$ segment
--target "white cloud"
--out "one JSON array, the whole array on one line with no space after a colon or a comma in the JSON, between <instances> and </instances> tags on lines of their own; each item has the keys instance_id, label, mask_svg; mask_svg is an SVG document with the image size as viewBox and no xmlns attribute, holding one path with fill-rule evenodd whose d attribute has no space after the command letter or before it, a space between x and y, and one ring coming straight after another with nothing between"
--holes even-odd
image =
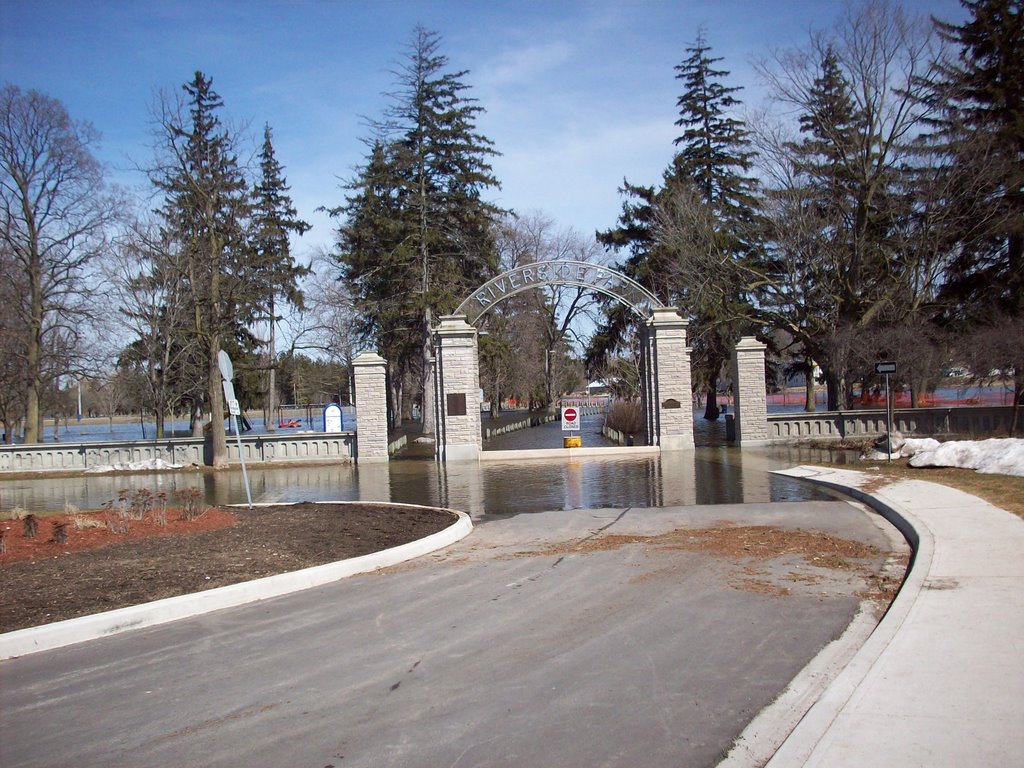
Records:
<instances>
[{"instance_id":1,"label":"white cloud","mask_svg":"<svg viewBox=\"0 0 1024 768\"><path fill-rule=\"evenodd\" d=\"M521 48L511 48L500 52L492 59L477 67L473 72L473 80L481 90L487 91L500 89L523 84L532 84L560 66L569 62L573 54L573 46L566 41L555 40L547 43L534 43Z\"/></svg>"}]
</instances>

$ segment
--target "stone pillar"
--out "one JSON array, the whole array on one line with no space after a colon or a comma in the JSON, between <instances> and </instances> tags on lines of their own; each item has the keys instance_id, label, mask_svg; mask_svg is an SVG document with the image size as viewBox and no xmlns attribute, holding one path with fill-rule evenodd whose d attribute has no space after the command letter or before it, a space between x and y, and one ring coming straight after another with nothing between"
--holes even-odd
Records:
<instances>
[{"instance_id":1,"label":"stone pillar","mask_svg":"<svg viewBox=\"0 0 1024 768\"><path fill-rule=\"evenodd\" d=\"M435 331L435 362L440 390L437 427L435 432L438 449L438 457L442 460L478 459L482 446L479 390L478 345L476 329L467 323L464 315L440 317L440 324Z\"/></svg>"},{"instance_id":2,"label":"stone pillar","mask_svg":"<svg viewBox=\"0 0 1024 768\"><path fill-rule=\"evenodd\" d=\"M649 326L652 339L652 352L650 360L653 374L654 390L652 394L656 433L654 443L660 446L663 451L670 450L690 449L694 448L690 353L686 345L687 323L674 308L661 308L654 310Z\"/></svg>"},{"instance_id":3,"label":"stone pillar","mask_svg":"<svg viewBox=\"0 0 1024 768\"><path fill-rule=\"evenodd\" d=\"M732 358L736 443L740 445L756 445L768 443L768 433L765 378L765 353L766 345L757 341L755 337L743 337L736 345Z\"/></svg>"},{"instance_id":4,"label":"stone pillar","mask_svg":"<svg viewBox=\"0 0 1024 768\"><path fill-rule=\"evenodd\" d=\"M368 352L360 355L353 361L355 394L357 413L357 446L356 455L358 463L383 462L389 461L386 380L386 361L376 353Z\"/></svg>"}]
</instances>

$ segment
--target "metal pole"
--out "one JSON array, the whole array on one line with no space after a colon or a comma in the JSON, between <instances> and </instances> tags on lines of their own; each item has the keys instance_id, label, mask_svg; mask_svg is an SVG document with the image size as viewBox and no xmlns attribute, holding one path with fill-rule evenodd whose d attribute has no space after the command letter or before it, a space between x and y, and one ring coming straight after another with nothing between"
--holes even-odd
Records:
<instances>
[{"instance_id":1,"label":"metal pole","mask_svg":"<svg viewBox=\"0 0 1024 768\"><path fill-rule=\"evenodd\" d=\"M892 423L892 402L890 394L890 382L889 375L887 372L885 375L886 399L887 421L887 461L891 462L891 445Z\"/></svg>"},{"instance_id":2,"label":"metal pole","mask_svg":"<svg viewBox=\"0 0 1024 768\"><path fill-rule=\"evenodd\" d=\"M252 508L252 501L251 494L242 447L238 425L238 416L234 415L230 415L233 424L236 437L236 442L240 458L244 483L246 491L248 506L251 511Z\"/></svg>"}]
</instances>

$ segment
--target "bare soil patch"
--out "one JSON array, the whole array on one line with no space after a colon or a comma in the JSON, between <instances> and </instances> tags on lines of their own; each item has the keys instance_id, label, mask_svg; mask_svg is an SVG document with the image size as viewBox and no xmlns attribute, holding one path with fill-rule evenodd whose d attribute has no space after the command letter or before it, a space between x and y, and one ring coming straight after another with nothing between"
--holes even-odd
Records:
<instances>
[{"instance_id":1,"label":"bare soil patch","mask_svg":"<svg viewBox=\"0 0 1024 768\"><path fill-rule=\"evenodd\" d=\"M531 554L554 555L574 553L578 554L615 549L630 544L640 544L671 550L700 551L732 559L747 558L757 560L764 560L786 555L798 555L822 567L839 568L850 567L851 560L873 557L879 554L877 549L859 542L843 539L820 531L789 530L768 526L736 526L724 522L715 527L695 529L679 529L663 534L650 536L609 534L556 545Z\"/></svg>"},{"instance_id":2,"label":"bare soil patch","mask_svg":"<svg viewBox=\"0 0 1024 768\"><path fill-rule=\"evenodd\" d=\"M740 566L739 574L730 583L734 588L777 597L787 596L791 591L785 583L812 585L822 581L826 571L847 571L862 579L865 586L859 593L860 598L872 601L882 610L892 601L902 584L909 558L896 553L881 553L876 547L819 531L798 529L792 530L769 526L743 526L721 521L717 526L695 529L677 529L667 533L651 536L610 534L600 535L554 545L535 551L517 552L514 556L585 554L618 549L630 545L641 545L653 551L689 551L710 554ZM778 579L758 565L781 559L785 562L797 562L814 571L790 571ZM657 576L659 571L636 577L643 580ZM880 567L877 562L886 555L889 562Z\"/></svg>"},{"instance_id":3,"label":"bare soil patch","mask_svg":"<svg viewBox=\"0 0 1024 768\"><path fill-rule=\"evenodd\" d=\"M6 552L0 555L0 631L10 631L291 571L379 551L430 535L456 522L454 514L442 510L384 504L301 504L252 508L212 508L191 520L183 519L180 509L167 509L165 525L150 513L141 520L126 520L110 511L38 517L36 537L23 536L24 520L0 520ZM63 524L67 541L58 544L55 525Z\"/></svg>"}]
</instances>

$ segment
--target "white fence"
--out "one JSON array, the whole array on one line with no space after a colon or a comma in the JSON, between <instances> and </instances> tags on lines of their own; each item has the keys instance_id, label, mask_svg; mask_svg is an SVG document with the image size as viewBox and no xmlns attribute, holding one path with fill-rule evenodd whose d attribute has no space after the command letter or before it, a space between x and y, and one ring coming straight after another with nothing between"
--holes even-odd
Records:
<instances>
[{"instance_id":1,"label":"white fence","mask_svg":"<svg viewBox=\"0 0 1024 768\"><path fill-rule=\"evenodd\" d=\"M974 436L1007 435L1012 416L1012 406L969 406L965 407L900 408L893 411L893 428L907 436L936 436L959 435ZM788 442L805 439L819 438L823 439L866 438L886 433L886 410L852 410L850 411L803 412L768 414L769 441Z\"/></svg>"},{"instance_id":2,"label":"white fence","mask_svg":"<svg viewBox=\"0 0 1024 768\"><path fill-rule=\"evenodd\" d=\"M210 445L204 438L169 438L164 440L78 443L51 443L27 445L0 446L0 472L34 472L83 471L103 466L162 461L168 464L202 466L209 463ZM325 434L321 432L249 435L241 437L241 449L246 462L258 463L326 461L348 461L355 457L355 431ZM231 434L227 443L229 463L240 463L237 441Z\"/></svg>"}]
</instances>

